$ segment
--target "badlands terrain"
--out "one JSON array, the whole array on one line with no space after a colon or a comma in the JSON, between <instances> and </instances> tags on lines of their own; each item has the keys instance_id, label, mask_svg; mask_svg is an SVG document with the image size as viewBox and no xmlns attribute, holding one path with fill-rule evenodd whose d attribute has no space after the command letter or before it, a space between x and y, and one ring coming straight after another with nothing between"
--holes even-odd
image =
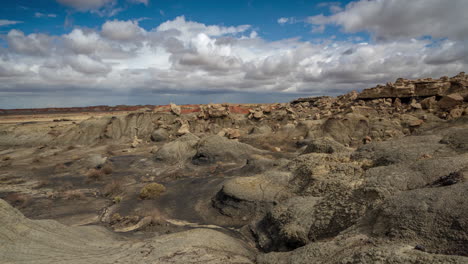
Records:
<instances>
[{"instance_id":1,"label":"badlands terrain","mask_svg":"<svg viewBox=\"0 0 468 264\"><path fill-rule=\"evenodd\" d=\"M176 106L105 107L53 109L0 110L0 263L7 263L350 263L468 263L468 76L462 73L450 78L408 80L399 78L396 82L335 97L300 98L290 103L253 105L217 104Z\"/></svg>"}]
</instances>

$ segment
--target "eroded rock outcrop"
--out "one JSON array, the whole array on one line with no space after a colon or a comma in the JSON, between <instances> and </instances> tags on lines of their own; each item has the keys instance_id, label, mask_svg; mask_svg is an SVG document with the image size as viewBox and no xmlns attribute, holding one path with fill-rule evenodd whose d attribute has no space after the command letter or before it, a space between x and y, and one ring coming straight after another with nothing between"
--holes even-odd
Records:
<instances>
[{"instance_id":1,"label":"eroded rock outcrop","mask_svg":"<svg viewBox=\"0 0 468 264\"><path fill-rule=\"evenodd\" d=\"M445 77L438 79L427 78L425 79L410 80L401 78L397 79L395 83L387 83L385 86L379 85L373 88L366 89L356 98L361 99L391 98L425 97L434 96L444 96L455 92L466 93L467 91L468 77L463 71L461 73L451 78Z\"/></svg>"}]
</instances>

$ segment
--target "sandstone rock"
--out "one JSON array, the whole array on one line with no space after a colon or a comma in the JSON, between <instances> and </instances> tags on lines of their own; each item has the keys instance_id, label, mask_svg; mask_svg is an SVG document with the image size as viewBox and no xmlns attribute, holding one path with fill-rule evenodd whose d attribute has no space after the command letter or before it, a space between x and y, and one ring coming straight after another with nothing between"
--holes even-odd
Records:
<instances>
[{"instance_id":1,"label":"sandstone rock","mask_svg":"<svg viewBox=\"0 0 468 264\"><path fill-rule=\"evenodd\" d=\"M449 118L452 119L456 119L462 116L464 112L464 109L460 108L454 108L456 109L452 109L449 114Z\"/></svg>"},{"instance_id":2,"label":"sandstone rock","mask_svg":"<svg viewBox=\"0 0 468 264\"><path fill-rule=\"evenodd\" d=\"M207 106L207 110L209 117L216 118L224 117L229 116L229 108L224 106L220 104L210 104Z\"/></svg>"},{"instance_id":3,"label":"sandstone rock","mask_svg":"<svg viewBox=\"0 0 468 264\"><path fill-rule=\"evenodd\" d=\"M410 105L413 109L422 109L422 107L420 103L417 103L417 101L413 99Z\"/></svg>"},{"instance_id":4,"label":"sandstone rock","mask_svg":"<svg viewBox=\"0 0 468 264\"><path fill-rule=\"evenodd\" d=\"M181 125L177 132L177 135L182 135L189 134L190 132L190 127L188 122L186 121L180 121L181 123Z\"/></svg>"},{"instance_id":5,"label":"sandstone rock","mask_svg":"<svg viewBox=\"0 0 468 264\"><path fill-rule=\"evenodd\" d=\"M227 137L230 139L236 139L240 137L241 135L239 130L237 129L228 129L226 132Z\"/></svg>"},{"instance_id":6,"label":"sandstone rock","mask_svg":"<svg viewBox=\"0 0 468 264\"><path fill-rule=\"evenodd\" d=\"M416 127L421 126L424 122L423 120L419 119L415 119L410 121L409 121L408 125L411 127Z\"/></svg>"},{"instance_id":7,"label":"sandstone rock","mask_svg":"<svg viewBox=\"0 0 468 264\"><path fill-rule=\"evenodd\" d=\"M438 105L441 109L445 109L447 110L452 108L463 103L463 98L459 93L455 93L443 97L438 103Z\"/></svg>"},{"instance_id":8,"label":"sandstone rock","mask_svg":"<svg viewBox=\"0 0 468 264\"><path fill-rule=\"evenodd\" d=\"M181 114L181 107L176 105L177 104L171 103L170 106L171 112L178 116L182 115Z\"/></svg>"},{"instance_id":9,"label":"sandstone rock","mask_svg":"<svg viewBox=\"0 0 468 264\"><path fill-rule=\"evenodd\" d=\"M415 85L415 95L418 96L432 96L436 95L440 96L446 94L447 90L451 87L451 83L450 82L445 80L446 79L440 79L442 80L437 80L425 82L416 82Z\"/></svg>"},{"instance_id":10,"label":"sandstone rock","mask_svg":"<svg viewBox=\"0 0 468 264\"><path fill-rule=\"evenodd\" d=\"M398 98L396 98L394 102L394 107L399 108L402 106L401 100Z\"/></svg>"},{"instance_id":11,"label":"sandstone rock","mask_svg":"<svg viewBox=\"0 0 468 264\"><path fill-rule=\"evenodd\" d=\"M357 99L395 98L421 97L436 96L442 96L446 95L450 92L457 92L466 91L466 85L462 85L468 80L465 75L460 74L449 79L443 78L436 80L429 78L426 79L410 80L400 78L393 84L388 82L385 86L381 85L377 85L376 87L363 90L359 95Z\"/></svg>"},{"instance_id":12,"label":"sandstone rock","mask_svg":"<svg viewBox=\"0 0 468 264\"><path fill-rule=\"evenodd\" d=\"M131 144L132 149L133 148L136 148L139 144L143 142L143 140L138 138L137 136L134 136L133 140Z\"/></svg>"},{"instance_id":13,"label":"sandstone rock","mask_svg":"<svg viewBox=\"0 0 468 264\"><path fill-rule=\"evenodd\" d=\"M420 103L423 109L435 109L435 108L437 105L437 101L435 96L430 97L426 98L425 99L420 102L422 103Z\"/></svg>"}]
</instances>

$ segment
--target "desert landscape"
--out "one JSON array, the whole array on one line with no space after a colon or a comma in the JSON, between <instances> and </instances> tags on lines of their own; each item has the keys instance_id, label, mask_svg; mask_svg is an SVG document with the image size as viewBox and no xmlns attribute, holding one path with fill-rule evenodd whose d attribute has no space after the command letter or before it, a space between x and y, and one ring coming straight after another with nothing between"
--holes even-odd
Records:
<instances>
[{"instance_id":1,"label":"desert landscape","mask_svg":"<svg viewBox=\"0 0 468 264\"><path fill-rule=\"evenodd\" d=\"M455 76L409 80L399 78L395 82L334 97L328 96L300 98L289 103L271 104L246 104L166 105L0 110L0 263L7 263L343 263L468 263L468 76L463 72Z\"/></svg>"}]
</instances>

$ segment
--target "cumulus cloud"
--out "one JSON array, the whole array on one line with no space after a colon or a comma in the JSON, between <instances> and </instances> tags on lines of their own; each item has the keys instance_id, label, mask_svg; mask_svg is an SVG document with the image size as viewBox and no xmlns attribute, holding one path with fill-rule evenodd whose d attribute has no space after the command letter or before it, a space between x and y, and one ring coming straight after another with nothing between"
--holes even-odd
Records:
<instances>
[{"instance_id":1,"label":"cumulus cloud","mask_svg":"<svg viewBox=\"0 0 468 264\"><path fill-rule=\"evenodd\" d=\"M108 21L103 24L102 29L102 35L112 40L121 41L126 41L135 40L145 33L143 29L139 27L137 21L124 21L114 20L112 21Z\"/></svg>"},{"instance_id":2,"label":"cumulus cloud","mask_svg":"<svg viewBox=\"0 0 468 264\"><path fill-rule=\"evenodd\" d=\"M43 34L31 34L27 36L21 31L17 30L12 30L6 35L8 44L12 51L19 53L37 56L45 55L53 51L51 44L53 37Z\"/></svg>"},{"instance_id":3,"label":"cumulus cloud","mask_svg":"<svg viewBox=\"0 0 468 264\"><path fill-rule=\"evenodd\" d=\"M18 21L8 20L0 19L0 26L4 26L13 25L21 23L23 23L22 21Z\"/></svg>"},{"instance_id":4,"label":"cumulus cloud","mask_svg":"<svg viewBox=\"0 0 468 264\"><path fill-rule=\"evenodd\" d=\"M339 12L343 10L340 2L323 2L316 5L319 7L328 7L328 8L331 13L335 13Z\"/></svg>"},{"instance_id":5,"label":"cumulus cloud","mask_svg":"<svg viewBox=\"0 0 468 264\"><path fill-rule=\"evenodd\" d=\"M26 91L30 93L59 90L91 95L95 92L114 94L168 93L173 94L221 94L227 92L253 92L265 95L274 94L307 93L311 95L338 94L352 90L366 88L401 77L412 78L452 75L465 70L468 65L468 43L454 35L450 38L435 40L428 38L399 38L392 41L363 42L362 40L317 42L304 41L298 38L269 41L262 38L249 25L231 26L207 25L177 17L149 30L142 29L136 21L109 20L98 29L74 28L70 33L58 36L42 34L25 34L18 30L10 30L4 37L7 41L7 45L0 54L0 93L7 91ZM342 12L347 12L349 6Z\"/></svg>"},{"instance_id":6,"label":"cumulus cloud","mask_svg":"<svg viewBox=\"0 0 468 264\"><path fill-rule=\"evenodd\" d=\"M436 38L468 39L468 27L462 21L466 21L466 11L468 8L468 1L464 0L453 0L449 1L431 0L362 0L349 3L344 10L330 16L319 15L308 18L308 22L315 25L323 25L334 24L342 27L345 32L352 33L363 31L367 31L374 35L377 40L391 40L397 38L406 38L428 36Z\"/></svg>"}]
</instances>

